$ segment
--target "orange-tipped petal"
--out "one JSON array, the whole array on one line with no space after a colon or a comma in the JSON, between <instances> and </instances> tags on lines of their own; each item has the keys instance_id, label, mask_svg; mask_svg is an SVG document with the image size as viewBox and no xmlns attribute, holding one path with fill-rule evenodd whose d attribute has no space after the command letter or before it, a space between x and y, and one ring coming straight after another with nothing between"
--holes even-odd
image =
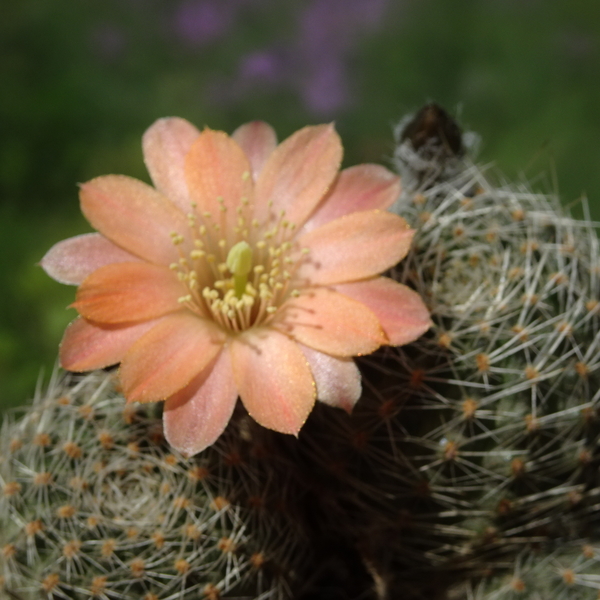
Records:
<instances>
[{"instance_id":1,"label":"orange-tipped petal","mask_svg":"<svg viewBox=\"0 0 600 600\"><path fill-rule=\"evenodd\" d=\"M296 343L284 335L272 330L261 329L248 332L233 339L230 346L235 380L242 400L249 413L257 422L265 427L284 433L297 434L307 418L314 404L316 392L314 381L306 358Z\"/></svg>"},{"instance_id":2,"label":"orange-tipped petal","mask_svg":"<svg viewBox=\"0 0 600 600\"><path fill-rule=\"evenodd\" d=\"M65 369L78 372L102 368L119 363L132 344L151 328L156 325L156 321L146 321L134 324L126 324L121 326L109 325L99 325L78 317L66 328L60 347L60 364Z\"/></svg>"},{"instance_id":3,"label":"orange-tipped petal","mask_svg":"<svg viewBox=\"0 0 600 600\"><path fill-rule=\"evenodd\" d=\"M371 353L379 347L388 342L376 315L363 304L333 290L325 288L312 288L287 301L277 313L273 326L307 346L325 353L341 357L347 357Z\"/></svg>"},{"instance_id":4,"label":"orange-tipped petal","mask_svg":"<svg viewBox=\"0 0 600 600\"><path fill-rule=\"evenodd\" d=\"M96 233L90 233L69 238L57 243L46 253L40 264L48 275L63 284L78 285L95 270L112 263L128 262L137 261L138 258L117 246L100 234Z\"/></svg>"},{"instance_id":5,"label":"orange-tipped petal","mask_svg":"<svg viewBox=\"0 0 600 600\"><path fill-rule=\"evenodd\" d=\"M188 383L210 363L223 346L225 335L210 321L199 318L188 312L171 315L163 319L132 346L122 360L120 371L120 380L126 397L129 401L152 402L166 399L185 387Z\"/></svg>"},{"instance_id":6,"label":"orange-tipped petal","mask_svg":"<svg viewBox=\"0 0 600 600\"><path fill-rule=\"evenodd\" d=\"M187 457L195 455L214 443L226 427L234 410L238 394L233 375L229 351L222 351L214 361L210 364L184 388L166 400L163 415L165 436L170 445Z\"/></svg>"},{"instance_id":7,"label":"orange-tipped petal","mask_svg":"<svg viewBox=\"0 0 600 600\"><path fill-rule=\"evenodd\" d=\"M414 233L405 220L398 216L384 211L375 210L355 213L341 217L305 234L298 239L299 248L308 248L309 252L297 272L297 277L301 280L306 278L308 284L326 285L368 278L382 272L398 263L408 252Z\"/></svg>"},{"instance_id":8,"label":"orange-tipped petal","mask_svg":"<svg viewBox=\"0 0 600 600\"><path fill-rule=\"evenodd\" d=\"M318 204L334 181L341 163L343 149L339 138L332 125L304 127L282 142L270 156L264 166L256 183L255 199L259 221L268 214L269 208L268 202L272 201L272 213L277 216L285 209L285 219L300 227Z\"/></svg>"},{"instance_id":9,"label":"orange-tipped petal","mask_svg":"<svg viewBox=\"0 0 600 600\"><path fill-rule=\"evenodd\" d=\"M329 194L325 198L304 226L303 231L310 231L344 215L355 212L389 208L399 196L401 188L399 177L380 165L370 164L361 164L341 171Z\"/></svg>"},{"instance_id":10,"label":"orange-tipped petal","mask_svg":"<svg viewBox=\"0 0 600 600\"><path fill-rule=\"evenodd\" d=\"M205 129L196 140L187 155L185 169L188 186L192 200L197 203L199 214L206 212L211 213L212 221L220 225L223 236L232 236L237 219L236 209L244 197L251 204L253 200L253 183L250 163L244 152L237 142L223 132Z\"/></svg>"},{"instance_id":11,"label":"orange-tipped petal","mask_svg":"<svg viewBox=\"0 0 600 600\"><path fill-rule=\"evenodd\" d=\"M143 135L142 144L145 163L155 187L179 207L186 214L192 209L185 176L185 157L193 144L200 134L199 130L189 122L180 118L173 117L158 119Z\"/></svg>"},{"instance_id":12,"label":"orange-tipped petal","mask_svg":"<svg viewBox=\"0 0 600 600\"><path fill-rule=\"evenodd\" d=\"M417 339L427 331L432 325L429 312L420 296L413 290L404 285L387 278L382 277L373 280L337 285L336 290L366 305L378 317L391 345L401 345L409 343Z\"/></svg>"},{"instance_id":13,"label":"orange-tipped petal","mask_svg":"<svg viewBox=\"0 0 600 600\"><path fill-rule=\"evenodd\" d=\"M138 180L121 175L108 175L91 180L81 186L80 199L82 212L94 228L116 244L135 255L154 263L168 265L178 260L179 255L172 241L171 232L186 236L189 230L186 215L164 196L153 188Z\"/></svg>"},{"instance_id":14,"label":"orange-tipped petal","mask_svg":"<svg viewBox=\"0 0 600 600\"><path fill-rule=\"evenodd\" d=\"M250 162L254 179L256 180L264 165L267 159L277 146L277 138L275 132L271 126L261 121L253 121L237 128L233 133L231 137L239 144L244 151Z\"/></svg>"},{"instance_id":15,"label":"orange-tipped petal","mask_svg":"<svg viewBox=\"0 0 600 600\"><path fill-rule=\"evenodd\" d=\"M360 397L362 392L361 375L353 359L349 358L338 358L317 351L305 346L299 345L308 360L316 385L318 400L331 406L341 408L350 413Z\"/></svg>"},{"instance_id":16,"label":"orange-tipped petal","mask_svg":"<svg viewBox=\"0 0 600 600\"><path fill-rule=\"evenodd\" d=\"M167 268L142 262L110 264L97 270L87 277L77 291L76 300L72 305L84 318L101 323L121 323L151 319L182 309L178 299L186 293L186 289L171 270Z\"/></svg>"}]
</instances>

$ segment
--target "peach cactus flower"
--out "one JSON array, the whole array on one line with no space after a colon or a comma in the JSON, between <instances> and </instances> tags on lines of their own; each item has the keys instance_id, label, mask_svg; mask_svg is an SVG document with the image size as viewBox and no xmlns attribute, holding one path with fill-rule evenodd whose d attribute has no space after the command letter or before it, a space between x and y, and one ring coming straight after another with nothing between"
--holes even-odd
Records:
<instances>
[{"instance_id":1,"label":"peach cactus flower","mask_svg":"<svg viewBox=\"0 0 600 600\"><path fill-rule=\"evenodd\" d=\"M120 363L119 378L127 401L151 402L164 400L164 432L171 445L189 457L215 442L229 421L238 397L258 424L285 433L298 434L316 399L350 411L361 394L360 373L351 357L371 353L383 344L400 345L417 339L431 324L426 306L414 291L378 274L396 264L407 253L414 233L402 218L385 211L399 195L399 179L378 165L360 165L339 172L343 146L332 125L311 126L300 130L278 145L272 128L261 121L243 125L231 135L207 129L201 132L184 119L169 118L156 121L143 136L144 159L155 187L122 175L101 176L80 186L81 210L98 233L81 235L56 244L42 260L42 266L56 281L79 286L74 306L81 315L67 327L60 349L61 366L72 371L86 371Z\"/></svg>"}]
</instances>

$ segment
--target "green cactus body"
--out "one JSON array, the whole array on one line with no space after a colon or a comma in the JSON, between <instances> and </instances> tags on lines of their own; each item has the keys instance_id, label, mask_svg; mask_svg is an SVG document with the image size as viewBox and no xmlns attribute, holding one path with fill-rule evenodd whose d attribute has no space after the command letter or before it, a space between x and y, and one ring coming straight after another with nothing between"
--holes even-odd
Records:
<instances>
[{"instance_id":1,"label":"green cactus body","mask_svg":"<svg viewBox=\"0 0 600 600\"><path fill-rule=\"evenodd\" d=\"M597 543L599 533L598 420L600 337L598 240L593 224L568 217L553 199L523 187L493 185L478 166L454 162L451 178L419 177L420 188L406 190L395 208L417 228L413 252L395 271L394 278L415 288L428 303L435 326L417 342L402 348L385 350L362 360L366 393L351 417L315 414L303 440L314 462L336 473L334 487L346 512L335 524L337 535L356 547L380 586L380 598L445 598L453 582L511 570L520 555L563 543ZM593 581L600 573L594 561L587 576Z\"/></svg>"},{"instance_id":2,"label":"green cactus body","mask_svg":"<svg viewBox=\"0 0 600 600\"><path fill-rule=\"evenodd\" d=\"M554 600L595 600L599 597L600 583L600 574L599 548L588 544L567 544L550 551L544 552L529 550L520 554L515 559L512 571L498 576L476 581L470 581L451 592L450 600L544 600L550 598Z\"/></svg>"},{"instance_id":3,"label":"green cactus body","mask_svg":"<svg viewBox=\"0 0 600 600\"><path fill-rule=\"evenodd\" d=\"M600 538L598 458L599 420L599 263L597 234L589 220L579 222L566 215L552 198L521 187L493 185L479 167L464 162L460 170L455 163L452 176L405 192L395 208L418 229L412 253L395 271L394 278L416 289L427 301L435 327L418 341L403 348L387 349L360 360L365 392L351 417L323 406L314 411L295 448L317 500L310 505L313 516L320 513L322 534L339 545L355 549L372 578L370 594L382 598L445 598L457 582L513 571L516 559L530 552L550 552L556 543L593 544ZM596 563L591 561L589 579L600 576Z\"/></svg>"},{"instance_id":4,"label":"green cactus body","mask_svg":"<svg viewBox=\"0 0 600 600\"><path fill-rule=\"evenodd\" d=\"M113 598L138 600L246 598L287 598L285 579L275 570L259 541L256 545L248 528L253 519L205 484L207 479L218 478L208 452L202 461L187 460L169 451L164 442L160 420L138 407L127 405L114 390L113 375L101 372L61 382L55 379L46 394L40 394L21 420L5 420L0 438L0 597L29 599L48 598L56 599ZM270 537L286 535L272 519ZM231 485L222 486L229 494Z\"/></svg>"}]
</instances>

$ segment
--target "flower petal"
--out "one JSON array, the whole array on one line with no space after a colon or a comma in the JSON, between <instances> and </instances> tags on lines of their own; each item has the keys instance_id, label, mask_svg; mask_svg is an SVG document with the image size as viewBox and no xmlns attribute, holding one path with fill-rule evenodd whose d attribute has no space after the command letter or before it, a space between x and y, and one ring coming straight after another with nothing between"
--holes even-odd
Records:
<instances>
[{"instance_id":1,"label":"flower petal","mask_svg":"<svg viewBox=\"0 0 600 600\"><path fill-rule=\"evenodd\" d=\"M250 204L253 200L253 183L250 163L239 144L223 132L205 129L196 140L186 157L185 169L188 186L192 200L197 203L199 213L209 212L214 222L220 224L223 236L232 236L237 219L236 208L240 205L242 198L246 198ZM226 207L226 211L222 211L222 207ZM222 218L226 224L221 224Z\"/></svg>"},{"instance_id":2,"label":"flower petal","mask_svg":"<svg viewBox=\"0 0 600 600\"><path fill-rule=\"evenodd\" d=\"M129 348L134 342L151 328L156 325L156 321L146 321L134 324L114 325L99 325L78 317L66 329L60 347L60 364L65 369L78 372L102 368L119 363Z\"/></svg>"},{"instance_id":3,"label":"flower petal","mask_svg":"<svg viewBox=\"0 0 600 600\"><path fill-rule=\"evenodd\" d=\"M187 457L195 455L214 443L224 430L230 419L236 404L238 394L233 375L229 351L223 351L209 365L184 388L166 400L163 417L165 436L170 445Z\"/></svg>"},{"instance_id":4,"label":"flower petal","mask_svg":"<svg viewBox=\"0 0 600 600\"><path fill-rule=\"evenodd\" d=\"M82 212L94 228L122 248L153 263L167 265L178 260L179 254L172 242L171 233L186 234L189 230L186 216L167 199L153 188L142 182L132 178L120 175L108 175L91 180L81 186L80 197Z\"/></svg>"},{"instance_id":5,"label":"flower petal","mask_svg":"<svg viewBox=\"0 0 600 600\"><path fill-rule=\"evenodd\" d=\"M388 212L375 210L355 213L341 217L301 236L297 241L300 248L309 248L309 253L302 259L299 252L295 259L303 261L297 272L296 279L308 279L308 285L318 284L323 285L351 281L371 277L395 265L407 254L415 231L411 229L404 219Z\"/></svg>"},{"instance_id":6,"label":"flower petal","mask_svg":"<svg viewBox=\"0 0 600 600\"><path fill-rule=\"evenodd\" d=\"M231 341L231 350L234 375L242 401L249 413L257 422L265 427L284 433L297 434L307 418L314 404L316 389L306 358L296 343L284 335L275 331L266 329L249 330Z\"/></svg>"},{"instance_id":7,"label":"flower petal","mask_svg":"<svg viewBox=\"0 0 600 600\"><path fill-rule=\"evenodd\" d=\"M353 359L349 358L337 358L317 351L305 346L299 345L308 360L317 388L317 400L332 406L341 408L350 413L360 397L362 392L361 375Z\"/></svg>"},{"instance_id":8,"label":"flower petal","mask_svg":"<svg viewBox=\"0 0 600 600\"><path fill-rule=\"evenodd\" d=\"M365 304L379 319L385 332L390 340L390 345L401 345L409 343L417 339L427 331L432 325L429 312L420 296L413 290L388 278L381 277L376 279L365 281L337 285L336 288L339 292Z\"/></svg>"},{"instance_id":9,"label":"flower petal","mask_svg":"<svg viewBox=\"0 0 600 600\"><path fill-rule=\"evenodd\" d=\"M341 171L332 189L309 219L304 225L303 232L310 231L344 215L354 212L389 208L400 195L400 178L387 169L379 165L371 164L361 164Z\"/></svg>"},{"instance_id":10,"label":"flower petal","mask_svg":"<svg viewBox=\"0 0 600 600\"><path fill-rule=\"evenodd\" d=\"M200 130L184 119L173 117L158 119L144 134L142 142L145 164L156 188L172 201L186 214L191 210L191 202L188 191L185 176L185 157L193 144L200 134Z\"/></svg>"},{"instance_id":11,"label":"flower petal","mask_svg":"<svg viewBox=\"0 0 600 600\"><path fill-rule=\"evenodd\" d=\"M123 250L98 233L90 233L69 238L55 244L46 254L40 263L45 272L54 279L64 284L78 285L94 271L101 267L111 263L138 261L137 257Z\"/></svg>"},{"instance_id":12,"label":"flower petal","mask_svg":"<svg viewBox=\"0 0 600 600\"><path fill-rule=\"evenodd\" d=\"M301 129L281 143L269 157L256 183L256 204L257 216L261 221L267 217L270 203L272 201L272 214L278 216L283 209L287 220L300 227L312 212L332 184L339 169L343 152L340 140L332 125L320 125Z\"/></svg>"},{"instance_id":13,"label":"flower petal","mask_svg":"<svg viewBox=\"0 0 600 600\"><path fill-rule=\"evenodd\" d=\"M237 128L233 133L231 137L237 142L244 151L250 162L254 179L256 180L264 165L267 159L277 146L277 138L275 132L271 126L261 121L253 121Z\"/></svg>"},{"instance_id":14,"label":"flower petal","mask_svg":"<svg viewBox=\"0 0 600 600\"><path fill-rule=\"evenodd\" d=\"M210 321L198 317L189 312L185 312L171 315L163 319L132 346L121 361L120 378L124 393L129 401L149 402L163 400L187 386L190 381L210 363L222 347L225 340L224 334Z\"/></svg>"},{"instance_id":15,"label":"flower petal","mask_svg":"<svg viewBox=\"0 0 600 600\"><path fill-rule=\"evenodd\" d=\"M178 299L186 293L186 289L169 268L141 262L111 264L98 269L85 279L77 291L76 300L72 306L87 319L101 323L121 323L151 319L182 309Z\"/></svg>"},{"instance_id":16,"label":"flower petal","mask_svg":"<svg viewBox=\"0 0 600 600\"><path fill-rule=\"evenodd\" d=\"M363 304L333 290L325 288L312 288L303 292L296 298L289 299L278 311L273 322L274 327L309 347L339 357L347 357L371 353L388 341L375 314Z\"/></svg>"}]
</instances>

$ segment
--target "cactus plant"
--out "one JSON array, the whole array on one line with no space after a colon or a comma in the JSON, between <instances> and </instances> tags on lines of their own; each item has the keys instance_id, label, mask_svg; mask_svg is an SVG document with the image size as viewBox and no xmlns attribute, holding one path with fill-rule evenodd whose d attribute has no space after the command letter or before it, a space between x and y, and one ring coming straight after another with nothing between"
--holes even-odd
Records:
<instances>
[{"instance_id":1,"label":"cactus plant","mask_svg":"<svg viewBox=\"0 0 600 600\"><path fill-rule=\"evenodd\" d=\"M588 214L583 222L571 218L551 195L533 192L525 185L499 185L464 153L475 138L466 138L445 112L434 105L400 126L395 160L406 186L394 209L418 229L410 255L391 275L419 292L429 307L435 327L417 341L402 348L386 348L360 359L364 394L351 415L323 404L315 408L297 439L261 428L239 407L220 441L193 460L176 456L160 440L159 414L127 408L134 422L123 422L124 400L111 388L111 374L99 373L59 384L39 398L20 421L5 423L2 438L0 529L5 588L24 597L91 597L91 572L106 578L105 597L141 597L145 593L172 598L210 597L212 583L223 597L356 599L541 600L549 595L566 600L592 600L600 584L599 545L600 495L599 461L600 269L598 239ZM201 526L205 543L181 540L186 518ZM113 573L99 550L108 538L118 540ZM138 552L149 568L136 578L131 571ZM184 494L192 505L177 513L172 503ZM40 472L54 475L52 487L35 484ZM85 520L101 512L104 520L90 530ZM58 577L49 596L41 593L49 576ZM56 511L66 505L77 509L72 517L60 517ZM189 473L207 472L212 476L190 483ZM223 540L232 540L237 551L226 553ZM175 560L186 560L188 570L179 573ZM164 536L164 546L156 548L155 531ZM159 489L165 480L171 488L162 496ZM48 445L40 445L42 433L49 435ZM132 526L141 537L127 537Z\"/></svg>"},{"instance_id":2,"label":"cactus plant","mask_svg":"<svg viewBox=\"0 0 600 600\"><path fill-rule=\"evenodd\" d=\"M496 186L479 167L455 155L444 155L453 168L439 169L439 158L420 154L407 137L396 152L399 169L416 187L406 188L395 208L418 229L412 254L396 269L395 278L414 287L427 301L436 327L412 345L364 358L363 369L368 386L352 418L326 416L319 443L309 442L320 455L317 463L334 466L331 448L340 445L338 465L344 464L334 485L345 491L346 518L340 517L339 532L347 534L390 597L444 597L451 582L510 567L525 548L571 540L598 540L598 363L599 299L598 240L589 218L580 222L568 216L551 196L534 193L525 186ZM410 176L417 163L422 170L418 177Z\"/></svg>"},{"instance_id":3,"label":"cactus plant","mask_svg":"<svg viewBox=\"0 0 600 600\"><path fill-rule=\"evenodd\" d=\"M600 567L598 559L599 548L588 544L566 544L545 552L531 551L524 552L516 557L513 568L504 574L475 582L469 581L451 593L452 600L542 600L549 597L558 600L597 600L600 587Z\"/></svg>"},{"instance_id":4,"label":"cactus plant","mask_svg":"<svg viewBox=\"0 0 600 600\"><path fill-rule=\"evenodd\" d=\"M278 599L287 597L286 575L291 568L284 564L291 551L298 562L301 548L289 546L292 538L275 516L261 518L272 548L278 547L277 558L266 553L261 541L253 541L252 515L229 502L230 482L224 479L219 496L205 482L211 479L219 480L223 457L216 451L206 453L201 461L189 462L165 445L160 421L149 412L124 403L114 389L113 373L96 372L82 377L54 377L47 392L40 393L21 420L5 419L0 437L0 541L1 573L0 597L21 598L105 598L138 599L245 598Z\"/></svg>"}]
</instances>

